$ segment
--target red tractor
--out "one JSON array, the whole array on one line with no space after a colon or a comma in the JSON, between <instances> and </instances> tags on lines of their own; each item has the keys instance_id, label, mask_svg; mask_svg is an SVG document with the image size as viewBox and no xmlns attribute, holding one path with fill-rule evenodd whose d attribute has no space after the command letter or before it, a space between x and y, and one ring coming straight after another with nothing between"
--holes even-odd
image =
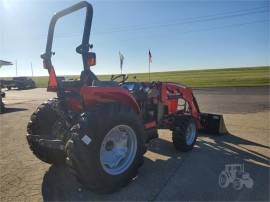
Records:
<instances>
[{"instance_id":1,"label":"red tractor","mask_svg":"<svg viewBox=\"0 0 270 202\"><path fill-rule=\"evenodd\" d=\"M112 76L111 81L100 81L89 68L96 63L96 54L88 51L94 47L89 44L89 39L93 13L92 5L85 1L74 5L55 14L50 23L45 54L41 55L44 65L49 73L48 91L57 92L57 97L39 106L32 116L27 128L27 138L30 148L37 157L43 161L51 164L66 163L74 170L78 179L86 188L100 193L111 192L127 184L131 179L135 177L139 168L143 163L143 156L147 149L147 143L154 138L158 138L158 129L170 129L172 133L172 140L176 149L180 151L189 151L194 147L199 129L220 135L220 126L223 122L221 115L201 114L191 89L183 85L165 82L128 82L128 75L122 75ZM82 8L86 8L86 16L82 42L76 49L77 53L81 54L84 68L79 80L58 80L50 58L55 54L51 51L55 25L58 19Z\"/></svg>"}]
</instances>

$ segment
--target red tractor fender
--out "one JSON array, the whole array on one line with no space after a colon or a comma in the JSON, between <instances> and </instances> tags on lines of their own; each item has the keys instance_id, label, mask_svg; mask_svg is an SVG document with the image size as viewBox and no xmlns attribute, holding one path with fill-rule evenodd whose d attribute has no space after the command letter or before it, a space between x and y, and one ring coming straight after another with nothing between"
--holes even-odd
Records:
<instances>
[{"instance_id":1,"label":"red tractor fender","mask_svg":"<svg viewBox=\"0 0 270 202\"><path fill-rule=\"evenodd\" d=\"M119 87L104 87L86 86L82 86L80 90L80 95L82 96L85 107L85 108L89 108L94 105L96 104L103 103L107 103L118 102L125 105L130 106L135 112L139 114L140 113L140 109L135 99L126 89Z\"/></svg>"}]
</instances>

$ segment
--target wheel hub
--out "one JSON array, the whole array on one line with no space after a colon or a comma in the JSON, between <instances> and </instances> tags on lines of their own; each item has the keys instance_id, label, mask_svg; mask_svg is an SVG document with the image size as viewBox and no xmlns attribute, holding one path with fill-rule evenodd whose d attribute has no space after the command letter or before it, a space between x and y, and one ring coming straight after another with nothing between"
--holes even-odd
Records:
<instances>
[{"instance_id":1,"label":"wheel hub","mask_svg":"<svg viewBox=\"0 0 270 202\"><path fill-rule=\"evenodd\" d=\"M53 124L52 129L52 138L57 139L64 140L64 136L66 132L65 125L63 122L64 121L60 121L61 120L57 121L57 122Z\"/></svg>"},{"instance_id":2,"label":"wheel hub","mask_svg":"<svg viewBox=\"0 0 270 202\"><path fill-rule=\"evenodd\" d=\"M105 149L106 147L106 151L110 151L114 148L114 144L113 141L108 141L106 144Z\"/></svg>"},{"instance_id":3,"label":"wheel hub","mask_svg":"<svg viewBox=\"0 0 270 202\"><path fill-rule=\"evenodd\" d=\"M102 142L100 150L100 161L103 168L107 173L114 175L120 174L127 170L132 163L136 155L137 149L137 139L134 130L130 127L126 125L118 125L111 129L105 136Z\"/></svg>"}]
</instances>

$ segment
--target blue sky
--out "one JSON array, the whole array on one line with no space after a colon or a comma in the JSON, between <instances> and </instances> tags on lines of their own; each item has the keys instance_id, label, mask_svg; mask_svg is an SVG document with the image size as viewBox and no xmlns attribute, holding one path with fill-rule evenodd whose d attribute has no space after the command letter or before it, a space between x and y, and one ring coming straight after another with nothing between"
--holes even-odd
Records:
<instances>
[{"instance_id":1,"label":"blue sky","mask_svg":"<svg viewBox=\"0 0 270 202\"><path fill-rule=\"evenodd\" d=\"M151 49L153 60L151 71L167 71L193 69L203 69L248 66L269 65L269 22L270 18L269 7L269 1L206 1L200 0L194 1L167 1L89 1L94 6L94 14L90 41L94 46L93 50L97 55L97 65L91 69L98 74L111 74L120 72L118 51L121 51L125 57L123 71L124 73L143 72L148 72L148 50ZM42 61L39 55L45 50L46 38L49 22L54 13L73 4L78 1L30 0L0 0L0 59L17 62L18 70L18 75L31 75L30 63L32 63L35 75L47 75L47 71L42 68ZM79 74L82 69L81 57L74 50L80 43L84 17L84 12L80 11L67 17L57 23L53 48L56 54L53 58L53 62L57 75ZM15 76L15 67L7 66L0 69L0 76Z\"/></svg>"}]
</instances>

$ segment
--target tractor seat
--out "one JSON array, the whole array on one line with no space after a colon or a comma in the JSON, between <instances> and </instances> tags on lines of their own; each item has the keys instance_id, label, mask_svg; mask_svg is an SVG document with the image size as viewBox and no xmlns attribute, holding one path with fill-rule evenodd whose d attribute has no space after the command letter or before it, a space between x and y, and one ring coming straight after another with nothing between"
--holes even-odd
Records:
<instances>
[{"instance_id":1,"label":"tractor seat","mask_svg":"<svg viewBox=\"0 0 270 202\"><path fill-rule=\"evenodd\" d=\"M118 82L114 81L107 81L93 80L92 85L92 86L105 87L119 87L119 86Z\"/></svg>"},{"instance_id":2,"label":"tractor seat","mask_svg":"<svg viewBox=\"0 0 270 202\"><path fill-rule=\"evenodd\" d=\"M90 69L87 69L82 71L80 76L80 80L82 83L83 84L89 86L108 87L117 87L119 86L117 82L113 81L100 81Z\"/></svg>"},{"instance_id":3,"label":"tractor seat","mask_svg":"<svg viewBox=\"0 0 270 202\"><path fill-rule=\"evenodd\" d=\"M57 81L58 83L59 88L61 89L76 88L80 88L82 84L83 83L79 80L75 80L69 79L71 80L59 80Z\"/></svg>"}]
</instances>

